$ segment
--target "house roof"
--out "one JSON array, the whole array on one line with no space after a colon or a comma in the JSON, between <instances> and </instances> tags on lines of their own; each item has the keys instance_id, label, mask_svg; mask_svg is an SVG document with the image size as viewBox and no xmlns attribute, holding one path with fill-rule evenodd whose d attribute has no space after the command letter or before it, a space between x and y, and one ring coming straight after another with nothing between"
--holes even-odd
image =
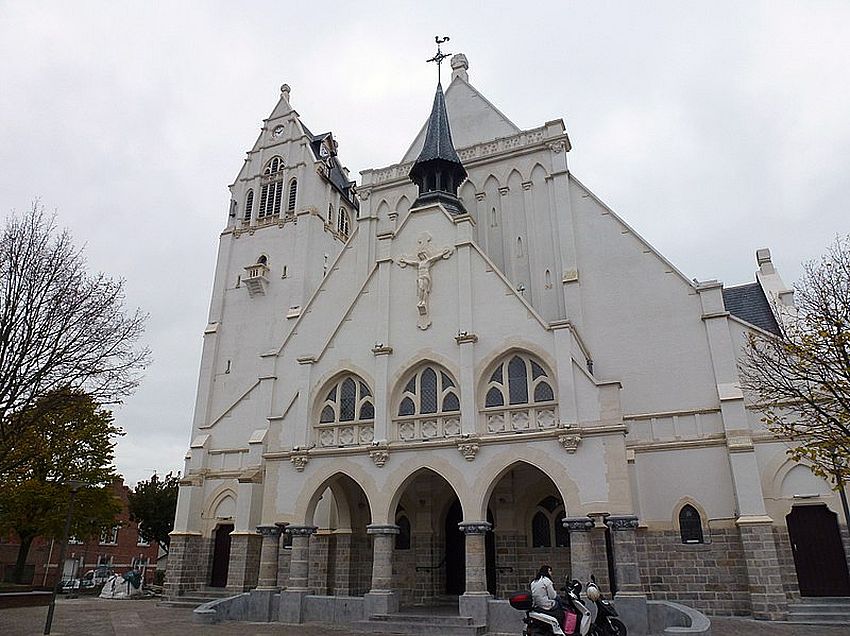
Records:
<instances>
[{"instance_id":1,"label":"house roof","mask_svg":"<svg viewBox=\"0 0 850 636\"><path fill-rule=\"evenodd\" d=\"M769 302L759 282L755 282L722 289L725 308L733 315L753 325L776 335L781 335L781 331Z\"/></svg>"}]
</instances>

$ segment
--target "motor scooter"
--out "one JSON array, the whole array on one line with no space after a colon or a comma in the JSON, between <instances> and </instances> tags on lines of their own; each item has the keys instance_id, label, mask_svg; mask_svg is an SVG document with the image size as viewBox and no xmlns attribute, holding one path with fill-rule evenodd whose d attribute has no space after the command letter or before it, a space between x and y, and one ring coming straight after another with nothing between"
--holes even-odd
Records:
<instances>
[{"instance_id":1,"label":"motor scooter","mask_svg":"<svg viewBox=\"0 0 850 636\"><path fill-rule=\"evenodd\" d=\"M587 599L595 604L597 609L596 616L593 622L592 636L627 636L627 629L624 623L617 618L618 612L611 601L603 598L600 590L595 581L595 577L591 575L591 580L586 587L586 595Z\"/></svg>"},{"instance_id":2,"label":"motor scooter","mask_svg":"<svg viewBox=\"0 0 850 636\"><path fill-rule=\"evenodd\" d=\"M591 611L580 601L581 583L575 579L567 583L559 596L565 611L572 613L575 617L574 619L567 618L567 627L569 631L565 632L555 617L534 609L531 594L526 592L513 595L509 600L512 607L516 609L525 611L523 636L589 636L592 624Z\"/></svg>"}]
</instances>

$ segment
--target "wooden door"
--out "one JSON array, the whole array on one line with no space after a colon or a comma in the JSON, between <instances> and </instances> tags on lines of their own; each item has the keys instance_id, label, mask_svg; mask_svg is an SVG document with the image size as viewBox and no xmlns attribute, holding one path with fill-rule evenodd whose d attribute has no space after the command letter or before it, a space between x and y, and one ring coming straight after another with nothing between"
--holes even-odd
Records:
<instances>
[{"instance_id":1,"label":"wooden door","mask_svg":"<svg viewBox=\"0 0 850 636\"><path fill-rule=\"evenodd\" d=\"M227 583L231 543L231 538L230 534L234 528L234 524L225 524L217 527L214 534L214 545L212 569L210 584L211 587L226 587Z\"/></svg>"},{"instance_id":2,"label":"wooden door","mask_svg":"<svg viewBox=\"0 0 850 636\"><path fill-rule=\"evenodd\" d=\"M823 505L795 506L786 517L786 520L801 596L850 596L850 577L846 558L839 531L836 514Z\"/></svg>"}]
</instances>

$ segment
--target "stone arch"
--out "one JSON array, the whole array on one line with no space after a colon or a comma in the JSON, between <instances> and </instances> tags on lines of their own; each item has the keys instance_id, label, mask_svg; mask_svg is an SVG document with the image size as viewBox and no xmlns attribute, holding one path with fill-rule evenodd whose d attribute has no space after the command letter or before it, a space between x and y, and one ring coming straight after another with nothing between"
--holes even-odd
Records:
<instances>
[{"instance_id":1,"label":"stone arch","mask_svg":"<svg viewBox=\"0 0 850 636\"><path fill-rule=\"evenodd\" d=\"M677 501L672 510L671 526L676 532L681 533L680 520L680 515L682 510L685 506L689 506L695 509L699 515L703 533L703 543L710 543L710 530L709 517L707 512L703 505L694 498L689 496L684 496Z\"/></svg>"},{"instance_id":2,"label":"stone arch","mask_svg":"<svg viewBox=\"0 0 850 636\"><path fill-rule=\"evenodd\" d=\"M534 183L544 182L547 176L548 176L548 172L543 165L538 162L533 165L530 174L530 179L528 179Z\"/></svg>"},{"instance_id":3,"label":"stone arch","mask_svg":"<svg viewBox=\"0 0 850 636\"><path fill-rule=\"evenodd\" d=\"M460 502L464 518L468 518L467 511L475 508L469 486L463 474L449 462L432 453L428 458L408 462L403 469L393 474L384 486L387 492L393 493L386 502L385 508L379 511L381 520L376 520L375 523L387 523L387 519L394 519L395 512L402 497L407 489L419 475L427 471L436 475L446 482Z\"/></svg>"},{"instance_id":4,"label":"stone arch","mask_svg":"<svg viewBox=\"0 0 850 636\"><path fill-rule=\"evenodd\" d=\"M318 414L321 408L321 401L334 384L347 375L351 375L356 376L364 382L374 394L374 381L365 370L356 365L349 364L341 368L338 368L325 374L314 383L314 388L310 396L310 405L311 423L318 420Z\"/></svg>"},{"instance_id":5,"label":"stone arch","mask_svg":"<svg viewBox=\"0 0 850 636\"><path fill-rule=\"evenodd\" d=\"M390 404L394 404L402 386L402 382L422 367L429 365L434 365L445 370L457 384L460 374L460 370L456 361L432 351L420 351L408 357L408 359L399 365L389 378L389 390Z\"/></svg>"},{"instance_id":6,"label":"stone arch","mask_svg":"<svg viewBox=\"0 0 850 636\"><path fill-rule=\"evenodd\" d=\"M329 490L333 496L337 510L337 524L333 530L350 530L355 523L365 521L366 525L371 522L371 505L368 494L359 483L344 471L338 470L321 482L319 486L313 489L305 511L304 517L306 525L314 525L317 507L325 492ZM365 498L365 508L360 508L361 500ZM362 510L362 514L358 514L358 510Z\"/></svg>"},{"instance_id":7,"label":"stone arch","mask_svg":"<svg viewBox=\"0 0 850 636\"><path fill-rule=\"evenodd\" d=\"M236 505L238 498L236 490L229 484L223 484L216 489L207 499L208 503L201 518L206 518L216 522L222 520L236 520ZM225 512L231 512L231 514L225 516Z\"/></svg>"},{"instance_id":8,"label":"stone arch","mask_svg":"<svg viewBox=\"0 0 850 636\"><path fill-rule=\"evenodd\" d=\"M398 200L395 207L396 211L400 218L405 216L410 209L411 205L407 195L402 195Z\"/></svg>"},{"instance_id":9,"label":"stone arch","mask_svg":"<svg viewBox=\"0 0 850 636\"><path fill-rule=\"evenodd\" d=\"M380 491L371 473L361 465L350 460L336 459L333 463L323 462L310 472L310 476L302 482L299 495L295 501L291 518L282 520L296 525L311 524L317 503L322 494L331 483L340 478L346 478L358 485L365 495L368 505L369 517L374 520L376 511L375 501L379 496Z\"/></svg>"},{"instance_id":10,"label":"stone arch","mask_svg":"<svg viewBox=\"0 0 850 636\"><path fill-rule=\"evenodd\" d=\"M389 205L386 199L381 199L381 200L376 209L376 215L379 219L384 218L388 218L390 209L389 210Z\"/></svg>"}]
</instances>

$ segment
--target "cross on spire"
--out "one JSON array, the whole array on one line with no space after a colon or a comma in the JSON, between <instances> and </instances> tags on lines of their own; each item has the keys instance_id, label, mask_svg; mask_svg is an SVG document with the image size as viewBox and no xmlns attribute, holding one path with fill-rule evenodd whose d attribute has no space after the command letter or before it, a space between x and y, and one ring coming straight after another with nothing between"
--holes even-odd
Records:
<instances>
[{"instance_id":1,"label":"cross on spire","mask_svg":"<svg viewBox=\"0 0 850 636\"><path fill-rule=\"evenodd\" d=\"M438 70L438 85L441 85L441 64L443 60L451 55L451 53L442 53L440 45L450 40L448 36L441 37L439 36L435 36L435 41L437 45L437 52L434 57L430 58L425 62L436 62Z\"/></svg>"}]
</instances>

